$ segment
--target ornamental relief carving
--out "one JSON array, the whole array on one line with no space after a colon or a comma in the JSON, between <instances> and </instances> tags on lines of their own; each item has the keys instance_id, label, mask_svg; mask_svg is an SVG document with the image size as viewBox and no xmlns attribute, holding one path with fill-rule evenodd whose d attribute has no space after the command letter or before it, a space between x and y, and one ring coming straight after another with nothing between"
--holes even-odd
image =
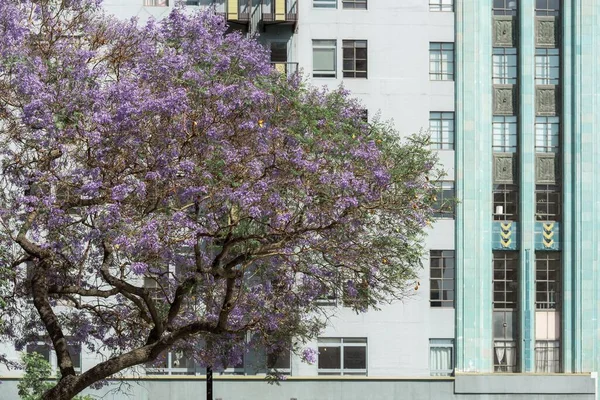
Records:
<instances>
[{"instance_id":1,"label":"ornamental relief carving","mask_svg":"<svg viewBox=\"0 0 600 400\"><path fill-rule=\"evenodd\" d=\"M536 183L541 184L554 184L558 181L557 159L555 155L551 154L547 155L536 155Z\"/></svg>"},{"instance_id":2,"label":"ornamental relief carving","mask_svg":"<svg viewBox=\"0 0 600 400\"><path fill-rule=\"evenodd\" d=\"M554 17L548 17L544 18L538 17L536 19L536 45L544 47L555 47L557 43L556 30L556 21Z\"/></svg>"},{"instance_id":3,"label":"ornamental relief carving","mask_svg":"<svg viewBox=\"0 0 600 400\"><path fill-rule=\"evenodd\" d=\"M514 19L511 17L495 17L493 24L493 45L496 47L513 47L515 42L515 28Z\"/></svg>"},{"instance_id":4,"label":"ornamental relief carving","mask_svg":"<svg viewBox=\"0 0 600 400\"><path fill-rule=\"evenodd\" d=\"M501 184L511 184L515 182L515 164L514 155L510 153L500 154L496 153L498 154L494 154L493 165L493 179L494 183Z\"/></svg>"},{"instance_id":5,"label":"ornamental relief carving","mask_svg":"<svg viewBox=\"0 0 600 400\"><path fill-rule=\"evenodd\" d=\"M538 86L536 89L536 111L537 115L551 116L557 114L557 99L556 88L553 86Z\"/></svg>"},{"instance_id":6,"label":"ornamental relief carving","mask_svg":"<svg viewBox=\"0 0 600 400\"><path fill-rule=\"evenodd\" d=\"M514 115L514 89L512 85L508 86L495 86L494 89L493 106L495 115Z\"/></svg>"}]
</instances>

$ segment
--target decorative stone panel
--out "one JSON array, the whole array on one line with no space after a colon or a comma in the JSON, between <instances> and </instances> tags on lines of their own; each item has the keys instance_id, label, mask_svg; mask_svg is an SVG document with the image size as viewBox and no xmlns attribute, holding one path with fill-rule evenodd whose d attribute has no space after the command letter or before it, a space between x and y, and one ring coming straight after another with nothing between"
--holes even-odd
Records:
<instances>
[{"instance_id":1,"label":"decorative stone panel","mask_svg":"<svg viewBox=\"0 0 600 400\"><path fill-rule=\"evenodd\" d=\"M559 179L559 165L557 156L554 154L536 154L536 184L556 184Z\"/></svg>"},{"instance_id":2,"label":"decorative stone panel","mask_svg":"<svg viewBox=\"0 0 600 400\"><path fill-rule=\"evenodd\" d=\"M557 27L557 19L552 16L538 16L535 23L536 37L536 47L548 47L552 48L557 47L558 40Z\"/></svg>"},{"instance_id":3,"label":"decorative stone panel","mask_svg":"<svg viewBox=\"0 0 600 400\"><path fill-rule=\"evenodd\" d=\"M493 27L492 38L494 47L516 47L515 44L517 35L516 34L516 19L511 16L495 16L493 22Z\"/></svg>"},{"instance_id":4,"label":"decorative stone panel","mask_svg":"<svg viewBox=\"0 0 600 400\"><path fill-rule=\"evenodd\" d=\"M514 85L494 85L493 92L493 115L515 115L515 98L516 98Z\"/></svg>"},{"instance_id":5,"label":"decorative stone panel","mask_svg":"<svg viewBox=\"0 0 600 400\"><path fill-rule=\"evenodd\" d=\"M493 182L496 184L512 184L517 181L516 176L516 155L513 153L494 153L493 162Z\"/></svg>"},{"instance_id":6,"label":"decorative stone panel","mask_svg":"<svg viewBox=\"0 0 600 400\"><path fill-rule=\"evenodd\" d=\"M555 251L561 249L561 226L560 222L550 221L536 221L535 226L535 251Z\"/></svg>"},{"instance_id":7,"label":"decorative stone panel","mask_svg":"<svg viewBox=\"0 0 600 400\"><path fill-rule=\"evenodd\" d=\"M558 93L557 89L555 85L537 85L536 88L536 114L540 116L553 116L558 114Z\"/></svg>"}]
</instances>

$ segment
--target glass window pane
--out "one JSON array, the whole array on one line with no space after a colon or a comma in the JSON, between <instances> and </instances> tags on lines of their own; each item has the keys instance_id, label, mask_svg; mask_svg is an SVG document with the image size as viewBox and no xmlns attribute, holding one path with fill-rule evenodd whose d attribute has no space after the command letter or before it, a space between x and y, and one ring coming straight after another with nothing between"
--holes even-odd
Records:
<instances>
[{"instance_id":1,"label":"glass window pane","mask_svg":"<svg viewBox=\"0 0 600 400\"><path fill-rule=\"evenodd\" d=\"M366 347L362 346L344 346L344 369L366 369Z\"/></svg>"},{"instance_id":2,"label":"glass window pane","mask_svg":"<svg viewBox=\"0 0 600 400\"><path fill-rule=\"evenodd\" d=\"M318 369L341 369L341 348L336 346L337 347L331 347L319 346L318 349L319 353L318 358Z\"/></svg>"}]
</instances>

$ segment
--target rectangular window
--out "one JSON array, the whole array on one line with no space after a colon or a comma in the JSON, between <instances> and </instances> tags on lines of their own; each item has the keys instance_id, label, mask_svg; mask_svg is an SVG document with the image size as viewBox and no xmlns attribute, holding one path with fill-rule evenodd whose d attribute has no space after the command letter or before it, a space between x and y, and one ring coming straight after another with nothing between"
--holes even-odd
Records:
<instances>
[{"instance_id":1,"label":"rectangular window","mask_svg":"<svg viewBox=\"0 0 600 400\"><path fill-rule=\"evenodd\" d=\"M518 0L493 0L493 15L505 15L516 16L517 12Z\"/></svg>"},{"instance_id":2,"label":"rectangular window","mask_svg":"<svg viewBox=\"0 0 600 400\"><path fill-rule=\"evenodd\" d=\"M168 0L144 0L144 6L149 6L166 7L169 5Z\"/></svg>"},{"instance_id":3,"label":"rectangular window","mask_svg":"<svg viewBox=\"0 0 600 400\"><path fill-rule=\"evenodd\" d=\"M313 7L316 8L337 8L337 0L313 0Z\"/></svg>"},{"instance_id":4,"label":"rectangular window","mask_svg":"<svg viewBox=\"0 0 600 400\"><path fill-rule=\"evenodd\" d=\"M492 148L494 152L498 152L515 153L517 150L517 145L518 141L517 136L517 116L493 116L493 123L492 127L493 141Z\"/></svg>"},{"instance_id":5,"label":"rectangular window","mask_svg":"<svg viewBox=\"0 0 600 400\"><path fill-rule=\"evenodd\" d=\"M36 353L40 354L49 364L51 361L51 346L45 343L39 342L39 343L26 344L26 352L30 354L32 353Z\"/></svg>"},{"instance_id":6,"label":"rectangular window","mask_svg":"<svg viewBox=\"0 0 600 400\"><path fill-rule=\"evenodd\" d=\"M313 77L332 78L336 78L336 40L313 40Z\"/></svg>"},{"instance_id":7,"label":"rectangular window","mask_svg":"<svg viewBox=\"0 0 600 400\"><path fill-rule=\"evenodd\" d=\"M431 42L430 45L429 57L430 63L430 80L443 80L450 81L454 80L454 43Z\"/></svg>"},{"instance_id":8,"label":"rectangular window","mask_svg":"<svg viewBox=\"0 0 600 400\"><path fill-rule=\"evenodd\" d=\"M450 308L454 307L455 281L455 254L453 250L430 250L430 307L441 307Z\"/></svg>"},{"instance_id":9,"label":"rectangular window","mask_svg":"<svg viewBox=\"0 0 600 400\"><path fill-rule=\"evenodd\" d=\"M153 362L145 364L146 372L147 375L195 375L196 371L195 370L196 366L193 357L186 355L185 351L172 351L162 354L158 359Z\"/></svg>"},{"instance_id":10,"label":"rectangular window","mask_svg":"<svg viewBox=\"0 0 600 400\"><path fill-rule=\"evenodd\" d=\"M558 153L560 144L560 121L559 117L536 117L535 124L535 149L537 153Z\"/></svg>"},{"instance_id":11,"label":"rectangular window","mask_svg":"<svg viewBox=\"0 0 600 400\"><path fill-rule=\"evenodd\" d=\"M518 253L510 251L493 251L493 309L517 309L518 287Z\"/></svg>"},{"instance_id":12,"label":"rectangular window","mask_svg":"<svg viewBox=\"0 0 600 400\"><path fill-rule=\"evenodd\" d=\"M560 11L560 0L536 0L536 16L558 16Z\"/></svg>"},{"instance_id":13,"label":"rectangular window","mask_svg":"<svg viewBox=\"0 0 600 400\"><path fill-rule=\"evenodd\" d=\"M536 199L536 220L541 221L561 221L561 194L560 187L556 185L536 185L535 193Z\"/></svg>"},{"instance_id":14,"label":"rectangular window","mask_svg":"<svg viewBox=\"0 0 600 400\"><path fill-rule=\"evenodd\" d=\"M555 85L559 84L560 74L560 54L558 48L536 48L535 53L535 83L538 85Z\"/></svg>"},{"instance_id":15,"label":"rectangular window","mask_svg":"<svg viewBox=\"0 0 600 400\"><path fill-rule=\"evenodd\" d=\"M435 185L437 189L436 199L432 207L433 207L434 211L433 215L437 218L441 218L454 219L455 215L455 204L454 200L455 196L455 187L453 181L443 181L439 182L436 182Z\"/></svg>"},{"instance_id":16,"label":"rectangular window","mask_svg":"<svg viewBox=\"0 0 600 400\"><path fill-rule=\"evenodd\" d=\"M291 374L291 353L288 349L276 352L268 353L267 356L267 368L272 371L276 371L280 374Z\"/></svg>"},{"instance_id":17,"label":"rectangular window","mask_svg":"<svg viewBox=\"0 0 600 400\"><path fill-rule=\"evenodd\" d=\"M511 373L518 372L517 361L518 352L516 340L494 340L494 372L504 372Z\"/></svg>"},{"instance_id":18,"label":"rectangular window","mask_svg":"<svg viewBox=\"0 0 600 400\"><path fill-rule=\"evenodd\" d=\"M430 0L429 3L429 10L435 12L452 12L453 10L453 0Z\"/></svg>"},{"instance_id":19,"label":"rectangular window","mask_svg":"<svg viewBox=\"0 0 600 400\"><path fill-rule=\"evenodd\" d=\"M493 57L492 55L493 66L492 70L493 74L493 84L517 84L517 48L494 47L493 50Z\"/></svg>"},{"instance_id":20,"label":"rectangular window","mask_svg":"<svg viewBox=\"0 0 600 400\"><path fill-rule=\"evenodd\" d=\"M453 339L430 339L430 376L451 376L453 371L453 355L454 343Z\"/></svg>"},{"instance_id":21,"label":"rectangular window","mask_svg":"<svg viewBox=\"0 0 600 400\"><path fill-rule=\"evenodd\" d=\"M342 0L342 4L344 9L359 9L366 10L367 8L367 0Z\"/></svg>"},{"instance_id":22,"label":"rectangular window","mask_svg":"<svg viewBox=\"0 0 600 400\"><path fill-rule=\"evenodd\" d=\"M561 292L560 284L561 272L561 257L560 252L536 252L536 309L558 309L559 299L559 295Z\"/></svg>"},{"instance_id":23,"label":"rectangular window","mask_svg":"<svg viewBox=\"0 0 600 400\"><path fill-rule=\"evenodd\" d=\"M554 340L537 340L535 343L536 372L541 373L561 373L560 363L560 341Z\"/></svg>"},{"instance_id":24,"label":"rectangular window","mask_svg":"<svg viewBox=\"0 0 600 400\"><path fill-rule=\"evenodd\" d=\"M518 221L518 187L515 185L500 184L494 185L493 192L493 220L503 220Z\"/></svg>"},{"instance_id":25,"label":"rectangular window","mask_svg":"<svg viewBox=\"0 0 600 400\"><path fill-rule=\"evenodd\" d=\"M430 140L431 148L441 150L454 150L454 112L430 112L429 126Z\"/></svg>"},{"instance_id":26,"label":"rectangular window","mask_svg":"<svg viewBox=\"0 0 600 400\"><path fill-rule=\"evenodd\" d=\"M348 78L367 78L367 40L343 40L343 77Z\"/></svg>"},{"instance_id":27,"label":"rectangular window","mask_svg":"<svg viewBox=\"0 0 600 400\"><path fill-rule=\"evenodd\" d=\"M318 338L318 375L367 375L367 338Z\"/></svg>"}]
</instances>

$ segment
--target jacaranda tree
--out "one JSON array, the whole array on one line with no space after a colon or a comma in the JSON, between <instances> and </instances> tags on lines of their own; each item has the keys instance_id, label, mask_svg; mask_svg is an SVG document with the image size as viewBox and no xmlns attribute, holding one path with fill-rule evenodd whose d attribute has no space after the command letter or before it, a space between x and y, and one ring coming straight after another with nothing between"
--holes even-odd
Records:
<instances>
[{"instance_id":1,"label":"jacaranda tree","mask_svg":"<svg viewBox=\"0 0 600 400\"><path fill-rule=\"evenodd\" d=\"M361 311L404 296L420 264L422 236L430 218L436 192L429 180L435 173L435 159L420 135L401 141L389 124L363 122L360 105L343 89L329 91L312 88L299 77L286 78L270 67L268 53L259 43L236 33L227 34L226 22L216 15L175 9L166 20L142 24L108 18L95 0L0 0L0 220L3 269L1 279L9 284L3 292L3 339L21 348L30 341L46 340L56 352L61 379L43 397L52 400L70 399L85 388L129 368L161 359L166 351L183 349L200 364L220 368L237 362L249 346L273 351L290 348L302 355L302 343L318 334L324 323L317 299L338 289L347 304ZM80 374L75 372L67 337L82 343L86 351L104 354L98 364Z\"/></svg>"}]
</instances>

